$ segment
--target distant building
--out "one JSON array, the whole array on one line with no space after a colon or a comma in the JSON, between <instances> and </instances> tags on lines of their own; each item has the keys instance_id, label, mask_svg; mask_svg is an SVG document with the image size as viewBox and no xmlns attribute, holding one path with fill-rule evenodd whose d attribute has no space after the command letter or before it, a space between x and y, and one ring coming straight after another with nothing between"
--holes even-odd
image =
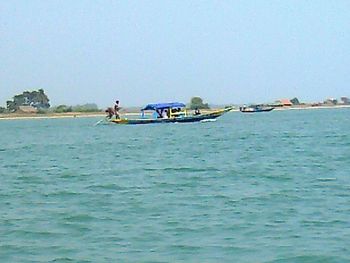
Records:
<instances>
[{"instance_id":1,"label":"distant building","mask_svg":"<svg viewBox=\"0 0 350 263\"><path fill-rule=\"evenodd\" d=\"M281 99L277 101L275 101L283 106L287 106L288 107L293 105L291 101L288 99Z\"/></svg>"},{"instance_id":2,"label":"distant building","mask_svg":"<svg viewBox=\"0 0 350 263\"><path fill-rule=\"evenodd\" d=\"M347 97L341 97L342 104L347 105L349 105L350 103L350 99Z\"/></svg>"},{"instance_id":3,"label":"distant building","mask_svg":"<svg viewBox=\"0 0 350 263\"><path fill-rule=\"evenodd\" d=\"M35 108L31 106L19 106L17 111L15 112L22 113L37 113L38 110Z\"/></svg>"}]
</instances>

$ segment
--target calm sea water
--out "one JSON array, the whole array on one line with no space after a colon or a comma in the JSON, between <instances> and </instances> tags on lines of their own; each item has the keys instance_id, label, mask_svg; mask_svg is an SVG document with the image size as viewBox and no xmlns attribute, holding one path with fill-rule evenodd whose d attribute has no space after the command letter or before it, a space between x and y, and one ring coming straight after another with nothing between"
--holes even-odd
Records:
<instances>
[{"instance_id":1,"label":"calm sea water","mask_svg":"<svg viewBox=\"0 0 350 263\"><path fill-rule=\"evenodd\" d=\"M229 113L213 123L147 125L143 126L92 126L99 119L65 119L0 121L0 262L350 262L350 109L333 109L331 110L285 111L256 114Z\"/></svg>"}]
</instances>

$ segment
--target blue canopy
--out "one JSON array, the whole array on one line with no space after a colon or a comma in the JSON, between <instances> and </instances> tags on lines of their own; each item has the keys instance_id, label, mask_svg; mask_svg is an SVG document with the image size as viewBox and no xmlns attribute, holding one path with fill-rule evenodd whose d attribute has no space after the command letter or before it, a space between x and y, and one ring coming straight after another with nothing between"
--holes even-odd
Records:
<instances>
[{"instance_id":1,"label":"blue canopy","mask_svg":"<svg viewBox=\"0 0 350 263\"><path fill-rule=\"evenodd\" d=\"M181 108L185 107L185 104L177 102L173 102L169 103L163 103L149 104L145 106L142 110L156 110L160 109L175 108Z\"/></svg>"}]
</instances>

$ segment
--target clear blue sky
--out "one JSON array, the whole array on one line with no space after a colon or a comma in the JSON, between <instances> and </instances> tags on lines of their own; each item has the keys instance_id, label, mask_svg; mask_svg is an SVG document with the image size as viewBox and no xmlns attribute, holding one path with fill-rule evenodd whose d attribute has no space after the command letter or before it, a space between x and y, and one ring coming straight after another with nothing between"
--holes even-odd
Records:
<instances>
[{"instance_id":1,"label":"clear blue sky","mask_svg":"<svg viewBox=\"0 0 350 263\"><path fill-rule=\"evenodd\" d=\"M192 96L200 96L207 102L216 104L262 102L268 102L283 97L291 98L297 96L303 101L321 100L328 97L350 96L350 1L247 1L96 1L58 1L13 0L0 2L0 106L15 94L27 90L42 88L48 93L53 105L95 102L100 106L111 105L116 98L120 99L122 105L142 105L146 103L172 100L188 102Z\"/></svg>"}]
</instances>

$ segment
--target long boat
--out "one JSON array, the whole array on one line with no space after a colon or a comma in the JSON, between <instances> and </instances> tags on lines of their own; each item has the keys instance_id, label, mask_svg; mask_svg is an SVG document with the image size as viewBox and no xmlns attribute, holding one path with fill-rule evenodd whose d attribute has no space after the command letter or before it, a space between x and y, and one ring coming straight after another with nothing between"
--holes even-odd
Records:
<instances>
[{"instance_id":1,"label":"long boat","mask_svg":"<svg viewBox=\"0 0 350 263\"><path fill-rule=\"evenodd\" d=\"M167 103L147 104L141 111L143 117L144 115L144 111L153 111L154 114L153 118L148 118L144 117L136 119L120 118L122 119L110 119L108 122L116 124L142 124L165 123L184 123L206 121L214 120L234 108L230 107L203 114L196 110L195 114L190 114L185 108L185 104L177 102L170 102L172 103Z\"/></svg>"},{"instance_id":2,"label":"long boat","mask_svg":"<svg viewBox=\"0 0 350 263\"><path fill-rule=\"evenodd\" d=\"M268 107L256 105L257 106L241 107L240 106L240 111L244 113L248 113L263 112L268 112L273 110L275 108L273 107Z\"/></svg>"}]
</instances>

